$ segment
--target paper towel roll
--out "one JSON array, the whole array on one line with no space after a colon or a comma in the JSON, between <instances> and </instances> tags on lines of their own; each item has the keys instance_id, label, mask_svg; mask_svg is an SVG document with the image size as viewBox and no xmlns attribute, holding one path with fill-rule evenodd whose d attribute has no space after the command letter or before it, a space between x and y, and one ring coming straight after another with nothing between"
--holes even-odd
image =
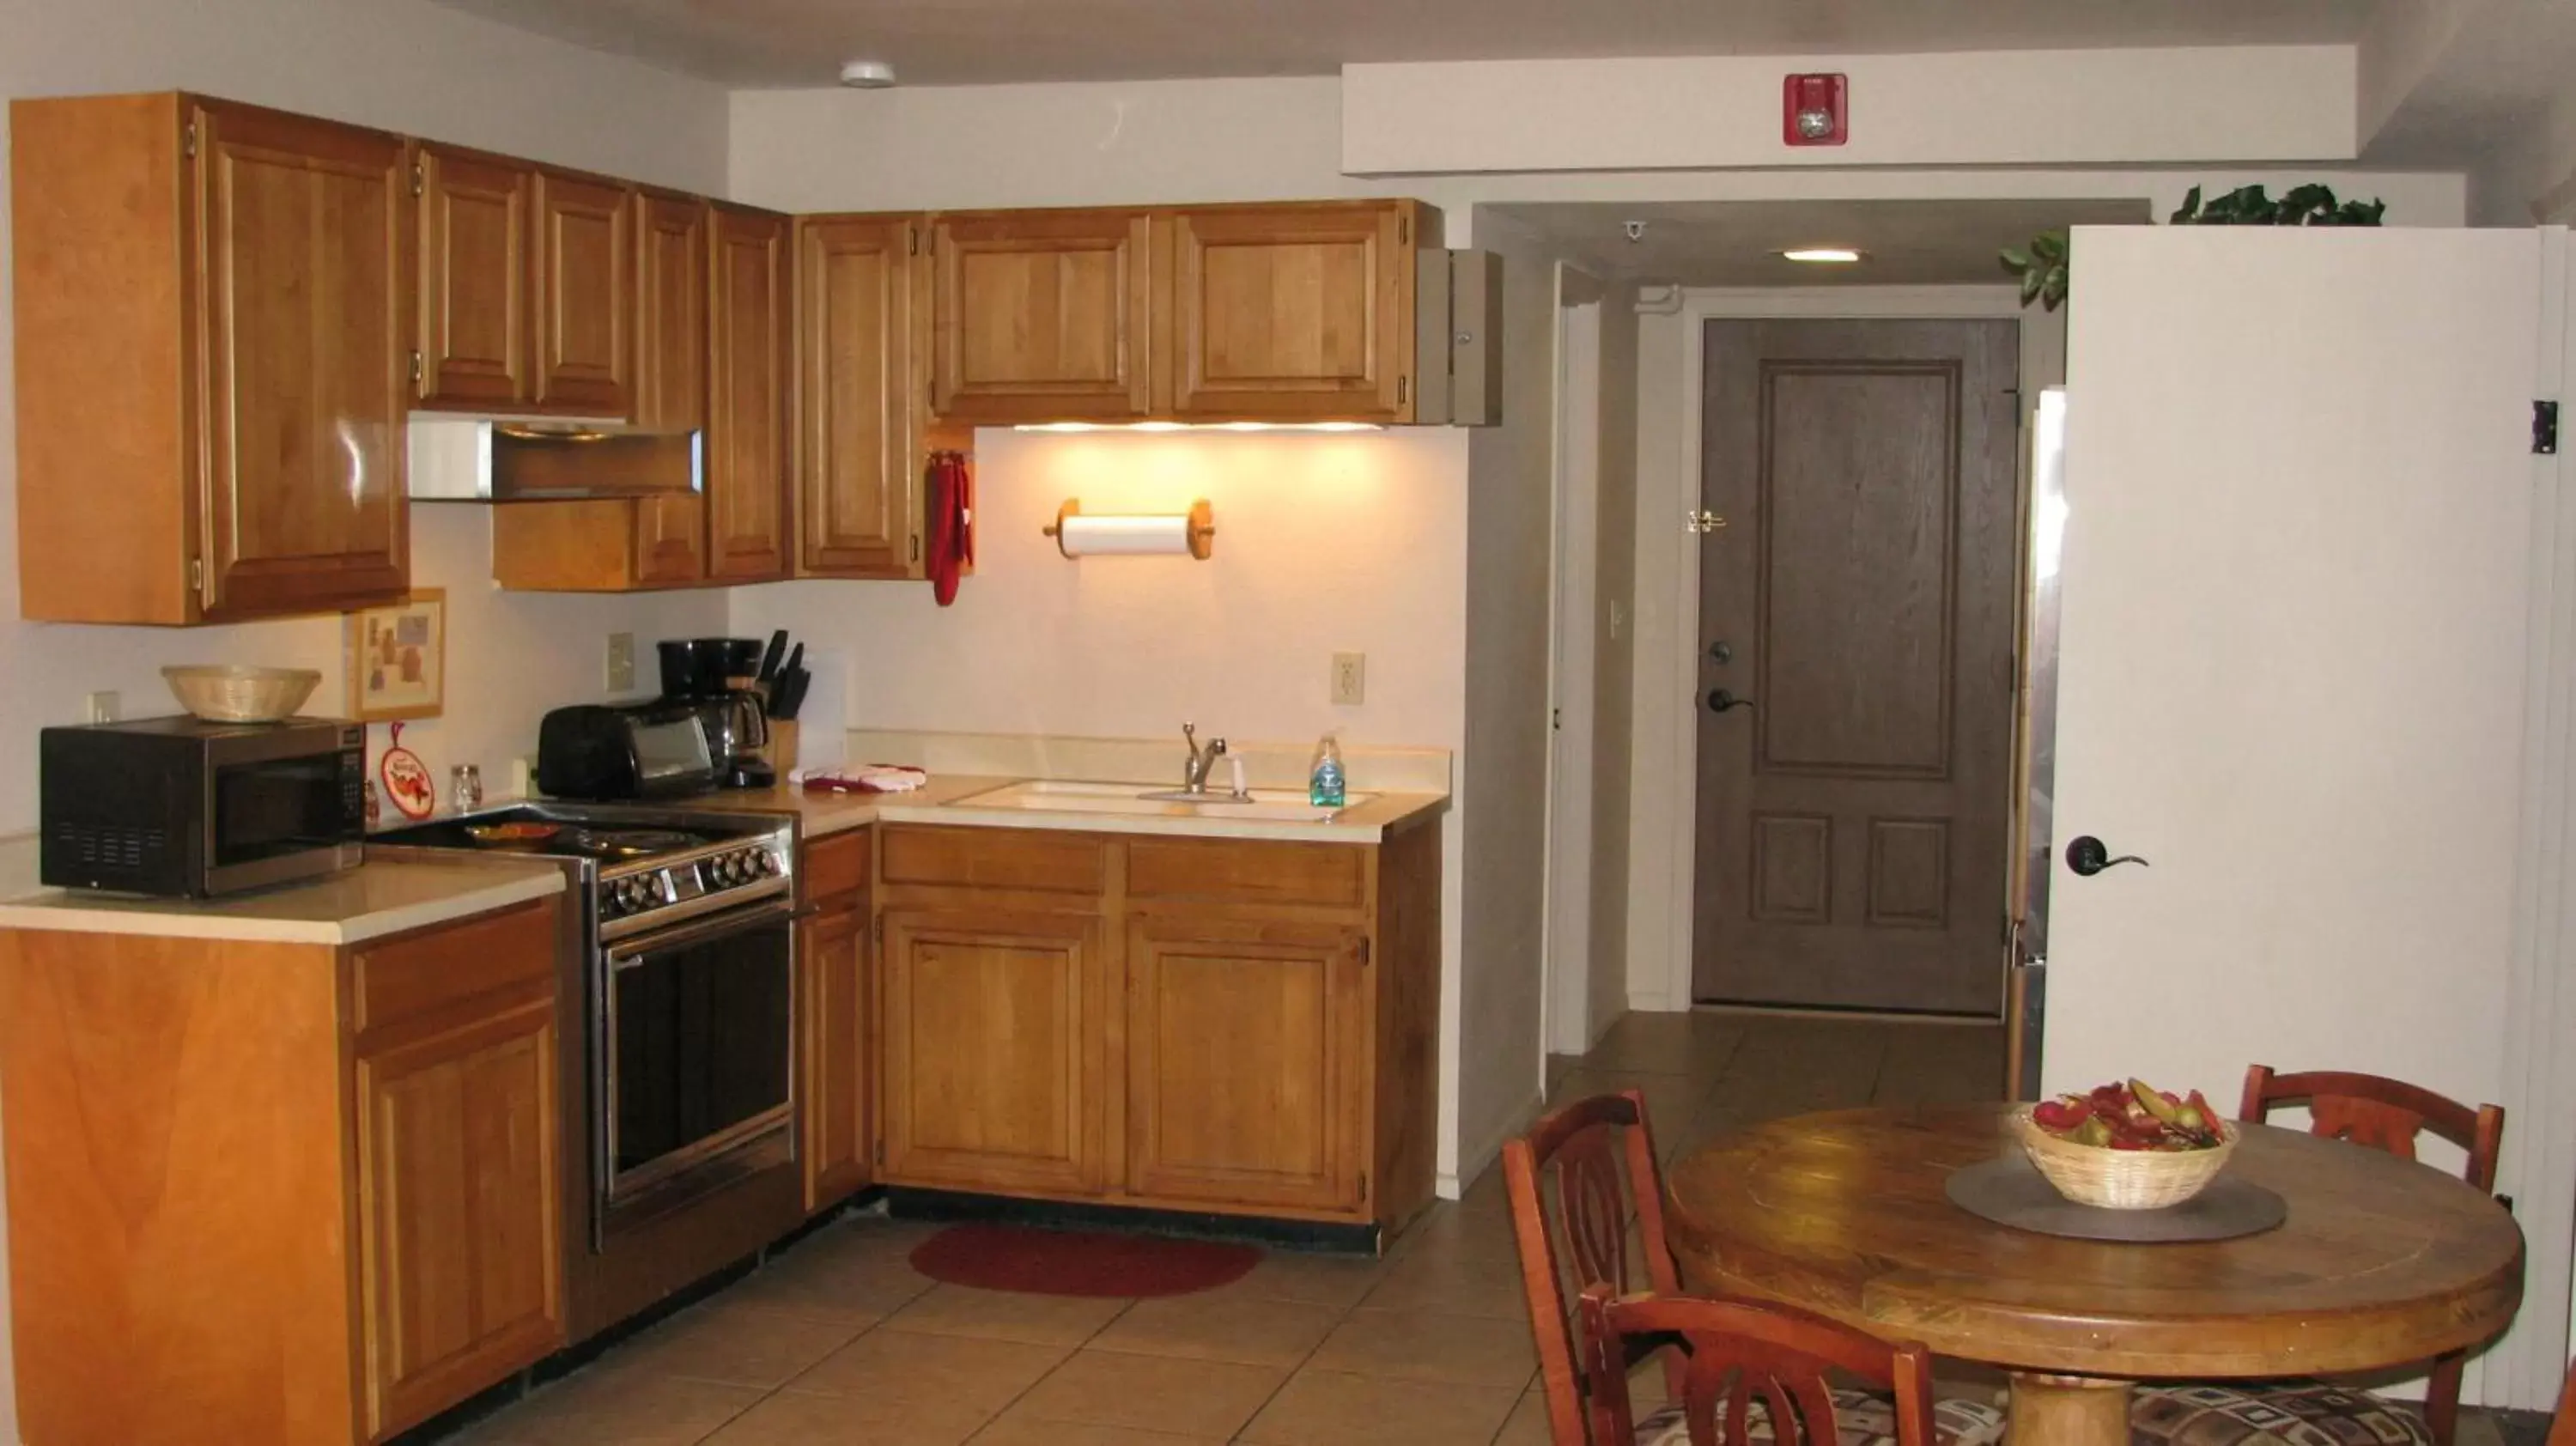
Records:
<instances>
[{"instance_id":1,"label":"paper towel roll","mask_svg":"<svg viewBox=\"0 0 2576 1446\"><path fill-rule=\"evenodd\" d=\"M1203 559L1209 557L1214 529L1210 505L1201 499L1185 514L1123 514L1083 515L1076 500L1067 500L1060 509L1055 524L1044 530L1055 538L1064 557L1124 555L1188 555Z\"/></svg>"}]
</instances>

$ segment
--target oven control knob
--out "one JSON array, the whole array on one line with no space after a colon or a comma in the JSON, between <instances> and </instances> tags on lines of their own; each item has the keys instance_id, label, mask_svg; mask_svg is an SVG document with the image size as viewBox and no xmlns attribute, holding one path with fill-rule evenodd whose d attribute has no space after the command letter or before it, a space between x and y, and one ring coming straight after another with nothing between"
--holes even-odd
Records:
<instances>
[{"instance_id":1,"label":"oven control knob","mask_svg":"<svg viewBox=\"0 0 2576 1446\"><path fill-rule=\"evenodd\" d=\"M647 877L646 883L646 893L651 902L666 903L673 901L674 889L667 876L658 873Z\"/></svg>"},{"instance_id":2,"label":"oven control knob","mask_svg":"<svg viewBox=\"0 0 2576 1446\"><path fill-rule=\"evenodd\" d=\"M765 850L760 850L755 853L755 871L761 876L775 876L779 871L779 864L776 856Z\"/></svg>"},{"instance_id":3,"label":"oven control knob","mask_svg":"<svg viewBox=\"0 0 2576 1446\"><path fill-rule=\"evenodd\" d=\"M719 857L712 861L712 868L718 882L728 885L740 882L739 870L735 859L731 854Z\"/></svg>"}]
</instances>

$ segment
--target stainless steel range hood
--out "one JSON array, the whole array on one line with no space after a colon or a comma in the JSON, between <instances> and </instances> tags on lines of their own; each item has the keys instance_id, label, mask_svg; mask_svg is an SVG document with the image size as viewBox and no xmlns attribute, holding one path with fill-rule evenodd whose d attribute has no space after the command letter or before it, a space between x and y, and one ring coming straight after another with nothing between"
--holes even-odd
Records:
<instances>
[{"instance_id":1,"label":"stainless steel range hood","mask_svg":"<svg viewBox=\"0 0 2576 1446\"><path fill-rule=\"evenodd\" d=\"M560 419L452 418L414 414L408 424L408 495L414 500L488 503L666 497L703 491L704 443L701 431L654 432L612 423L568 422Z\"/></svg>"}]
</instances>

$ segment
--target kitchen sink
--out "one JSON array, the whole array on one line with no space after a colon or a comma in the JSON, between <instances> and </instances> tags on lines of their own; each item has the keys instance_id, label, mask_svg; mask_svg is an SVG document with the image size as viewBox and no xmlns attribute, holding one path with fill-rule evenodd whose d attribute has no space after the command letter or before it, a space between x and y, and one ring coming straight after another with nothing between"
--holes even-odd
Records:
<instances>
[{"instance_id":1,"label":"kitchen sink","mask_svg":"<svg viewBox=\"0 0 2576 1446\"><path fill-rule=\"evenodd\" d=\"M1224 818L1284 822L1329 822L1343 810L1313 805L1300 790L1254 789L1248 799L1236 799L1220 788L1196 799L1174 798L1169 790L1146 790L1132 784L1063 780L1026 780L952 800L945 807L972 809L1005 809L1173 818ZM1347 796L1345 808L1368 802L1374 795L1354 792Z\"/></svg>"}]
</instances>

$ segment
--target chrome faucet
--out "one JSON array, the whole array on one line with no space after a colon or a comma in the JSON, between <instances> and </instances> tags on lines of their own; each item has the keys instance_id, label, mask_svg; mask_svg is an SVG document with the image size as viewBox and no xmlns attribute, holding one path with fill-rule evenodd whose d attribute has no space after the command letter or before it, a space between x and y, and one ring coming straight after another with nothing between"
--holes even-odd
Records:
<instances>
[{"instance_id":1,"label":"chrome faucet","mask_svg":"<svg viewBox=\"0 0 2576 1446\"><path fill-rule=\"evenodd\" d=\"M1227 753L1227 742L1221 737L1214 738L1202 749L1196 741L1194 724L1186 721L1182 726L1189 753L1185 764L1183 792L1194 795L1204 794L1207 790L1207 780L1216 760Z\"/></svg>"}]
</instances>

